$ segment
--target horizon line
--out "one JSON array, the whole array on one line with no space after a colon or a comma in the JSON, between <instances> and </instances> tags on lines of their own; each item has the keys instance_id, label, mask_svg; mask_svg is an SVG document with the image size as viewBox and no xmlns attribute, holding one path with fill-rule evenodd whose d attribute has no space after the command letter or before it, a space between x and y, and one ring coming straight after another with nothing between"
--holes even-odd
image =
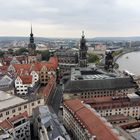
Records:
<instances>
[{"instance_id":1,"label":"horizon line","mask_svg":"<svg viewBox=\"0 0 140 140\"><path fill-rule=\"evenodd\" d=\"M84 37L89 39L98 38L140 38L140 36L102 36L90 37L86 37L86 36ZM39 36L34 36L34 38L36 38L72 38L77 39L82 37L62 37L60 36L61 37L56 36L56 37L55 36L53 37L49 36L51 37ZM17 35L13 36L15 35L10 36L6 35L2 36L0 35L1 38L6 37L12 37L10 38L15 37L20 37L18 38L22 37L27 38L30 36Z\"/></svg>"}]
</instances>

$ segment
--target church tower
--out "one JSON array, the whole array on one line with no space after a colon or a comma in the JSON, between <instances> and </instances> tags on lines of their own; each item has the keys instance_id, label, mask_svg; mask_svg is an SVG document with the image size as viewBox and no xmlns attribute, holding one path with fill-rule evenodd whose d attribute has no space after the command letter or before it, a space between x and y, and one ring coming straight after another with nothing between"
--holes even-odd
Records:
<instances>
[{"instance_id":1,"label":"church tower","mask_svg":"<svg viewBox=\"0 0 140 140\"><path fill-rule=\"evenodd\" d=\"M82 37L80 41L80 45L79 54L79 66L82 67L87 67L87 53L88 47L86 45L86 41L84 33L84 30L82 33Z\"/></svg>"},{"instance_id":2,"label":"church tower","mask_svg":"<svg viewBox=\"0 0 140 140\"><path fill-rule=\"evenodd\" d=\"M28 45L29 56L30 55L35 55L36 48L36 44L34 43L34 39L32 31L32 24L31 26L31 30L30 37L30 41Z\"/></svg>"},{"instance_id":3,"label":"church tower","mask_svg":"<svg viewBox=\"0 0 140 140\"><path fill-rule=\"evenodd\" d=\"M114 63L113 52L108 50L107 52L106 50L105 63L105 70L110 71L112 71L114 66Z\"/></svg>"}]
</instances>

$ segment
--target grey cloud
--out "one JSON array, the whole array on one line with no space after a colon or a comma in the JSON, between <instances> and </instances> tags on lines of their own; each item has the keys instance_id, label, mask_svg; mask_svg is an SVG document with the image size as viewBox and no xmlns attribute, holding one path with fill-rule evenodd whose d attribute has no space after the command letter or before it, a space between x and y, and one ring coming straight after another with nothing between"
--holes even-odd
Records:
<instances>
[{"instance_id":1,"label":"grey cloud","mask_svg":"<svg viewBox=\"0 0 140 140\"><path fill-rule=\"evenodd\" d=\"M1 5L0 6L0 20L12 20L21 20L46 23L63 26L63 27L67 29L68 27L73 29L78 28L82 28L93 29L101 31L102 30L106 32L108 31L117 30L122 30L131 27L135 24L136 26L137 27L140 20L139 18L140 10L130 9L129 5L127 8L127 2L125 6L120 3L118 5L118 0L64 0L17 0L12 0L6 1L0 0Z\"/></svg>"}]
</instances>

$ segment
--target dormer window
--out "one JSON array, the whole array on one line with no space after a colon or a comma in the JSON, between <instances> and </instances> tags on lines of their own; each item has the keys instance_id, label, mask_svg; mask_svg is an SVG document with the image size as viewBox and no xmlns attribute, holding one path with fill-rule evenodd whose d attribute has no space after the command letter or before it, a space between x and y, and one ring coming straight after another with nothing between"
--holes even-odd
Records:
<instances>
[{"instance_id":1,"label":"dormer window","mask_svg":"<svg viewBox=\"0 0 140 140\"><path fill-rule=\"evenodd\" d=\"M51 125L47 127L47 130L48 132L53 130L53 127Z\"/></svg>"}]
</instances>

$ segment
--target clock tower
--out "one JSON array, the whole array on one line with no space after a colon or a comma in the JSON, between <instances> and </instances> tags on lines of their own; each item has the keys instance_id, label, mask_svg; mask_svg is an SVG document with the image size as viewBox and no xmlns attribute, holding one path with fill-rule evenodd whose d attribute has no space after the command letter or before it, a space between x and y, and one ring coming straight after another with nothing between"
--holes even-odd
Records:
<instances>
[{"instance_id":1,"label":"clock tower","mask_svg":"<svg viewBox=\"0 0 140 140\"><path fill-rule=\"evenodd\" d=\"M29 56L30 55L35 55L36 48L36 44L34 43L34 39L32 31L32 24L31 26L31 30L30 37L30 41L28 45Z\"/></svg>"}]
</instances>

